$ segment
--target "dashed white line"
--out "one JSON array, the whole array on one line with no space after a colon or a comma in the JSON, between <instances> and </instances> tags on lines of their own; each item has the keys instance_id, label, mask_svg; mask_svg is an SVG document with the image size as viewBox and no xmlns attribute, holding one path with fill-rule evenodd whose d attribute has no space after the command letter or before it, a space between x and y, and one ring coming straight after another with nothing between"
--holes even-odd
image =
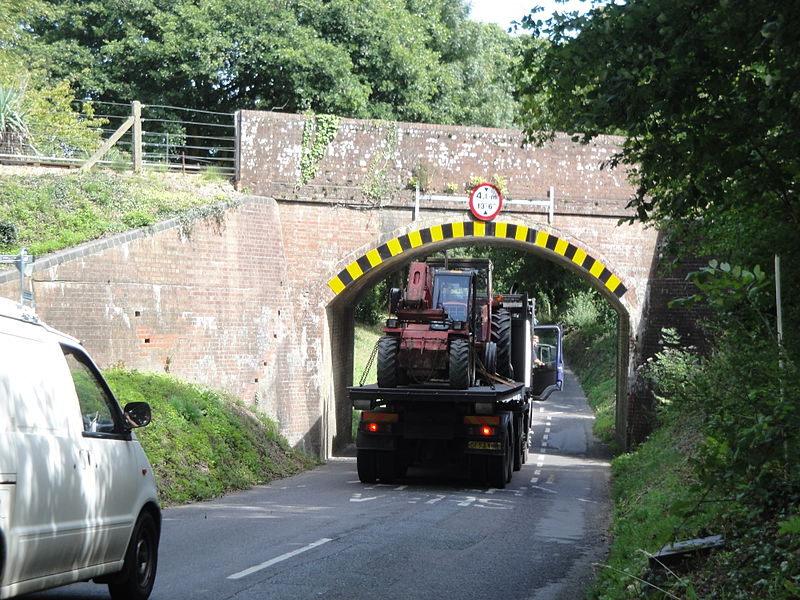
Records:
<instances>
[{"instance_id":1,"label":"dashed white line","mask_svg":"<svg viewBox=\"0 0 800 600\"><path fill-rule=\"evenodd\" d=\"M234 574L228 576L227 579L240 579L259 571L284 561L329 542L332 541L332 538L323 538L308 545L259 564Z\"/></svg>"}]
</instances>

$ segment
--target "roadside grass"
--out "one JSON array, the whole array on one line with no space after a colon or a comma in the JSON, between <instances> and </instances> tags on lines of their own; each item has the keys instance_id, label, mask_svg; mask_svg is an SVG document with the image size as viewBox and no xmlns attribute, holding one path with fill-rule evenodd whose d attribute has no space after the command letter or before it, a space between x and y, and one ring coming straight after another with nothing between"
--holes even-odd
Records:
<instances>
[{"instance_id":1,"label":"roadside grass","mask_svg":"<svg viewBox=\"0 0 800 600\"><path fill-rule=\"evenodd\" d=\"M165 505L174 505L217 497L233 490L246 489L255 485L290 476L316 465L317 461L290 448L274 422L247 409L241 402L227 394L184 382L167 375L112 369L103 374L122 405L135 401L146 401L152 406L153 422L136 433L154 469L161 501Z\"/></svg>"},{"instance_id":2,"label":"roadside grass","mask_svg":"<svg viewBox=\"0 0 800 600\"><path fill-rule=\"evenodd\" d=\"M222 180L205 178L201 180L190 176L147 173L140 175L121 174L110 171L73 172L22 175L3 168L0 172L0 253L15 254L24 246L30 254L39 255L56 251L109 235L147 226L175 217L180 217L182 227L189 230L193 220L216 215L211 207L230 204L235 195L230 185Z\"/></svg>"},{"instance_id":3,"label":"roadside grass","mask_svg":"<svg viewBox=\"0 0 800 600\"><path fill-rule=\"evenodd\" d=\"M633 452L618 456L612 461L613 539L607 560L600 568L597 580L589 594L591 599L608 600L643 598L697 598L691 580L675 572L652 572L648 566L648 556L657 553L668 543L712 535L707 526L712 522L717 505L705 502L695 486L696 482L690 462L699 437L689 415L663 424L650 438ZM670 591L659 593L658 588Z\"/></svg>"},{"instance_id":4,"label":"roadside grass","mask_svg":"<svg viewBox=\"0 0 800 600\"><path fill-rule=\"evenodd\" d=\"M367 365L374 349L378 339L381 335L381 325L368 325L356 323L355 327L354 346L353 380L353 384L358 385L363 380L366 385L377 382L376 362L373 360L367 371ZM361 411L353 410L352 419L352 439L355 440L356 433Z\"/></svg>"},{"instance_id":5,"label":"roadside grass","mask_svg":"<svg viewBox=\"0 0 800 600\"><path fill-rule=\"evenodd\" d=\"M564 334L564 354L566 362L573 370L580 383L595 414L594 432L601 441L616 451L615 428L616 379L616 330L591 330L587 333L579 328Z\"/></svg>"}]
</instances>

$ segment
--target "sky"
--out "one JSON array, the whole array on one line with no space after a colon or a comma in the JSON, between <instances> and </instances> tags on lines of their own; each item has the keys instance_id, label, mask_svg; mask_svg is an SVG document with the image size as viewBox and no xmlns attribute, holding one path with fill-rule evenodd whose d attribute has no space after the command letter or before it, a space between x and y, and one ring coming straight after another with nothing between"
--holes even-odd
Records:
<instances>
[{"instance_id":1,"label":"sky","mask_svg":"<svg viewBox=\"0 0 800 600\"><path fill-rule=\"evenodd\" d=\"M508 29L512 20L520 21L522 17L528 14L533 6L542 6L545 10L536 14L539 19L546 20L553 11L566 12L577 10L581 12L587 12L591 7L591 2L587 0L569 0L563 3L552 0L467 0L472 6L470 17L474 21L497 23L504 29Z\"/></svg>"}]
</instances>

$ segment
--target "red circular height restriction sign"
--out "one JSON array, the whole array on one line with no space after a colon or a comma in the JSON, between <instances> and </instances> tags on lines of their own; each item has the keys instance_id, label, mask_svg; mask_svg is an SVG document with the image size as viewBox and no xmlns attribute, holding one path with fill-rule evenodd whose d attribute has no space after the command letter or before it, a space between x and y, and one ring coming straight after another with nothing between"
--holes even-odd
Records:
<instances>
[{"instance_id":1,"label":"red circular height restriction sign","mask_svg":"<svg viewBox=\"0 0 800 600\"><path fill-rule=\"evenodd\" d=\"M488 183L482 183L473 189L469 199L469 206L470 210L475 217L480 220L487 221L494 219L499 213L502 207L502 195L497 187Z\"/></svg>"}]
</instances>

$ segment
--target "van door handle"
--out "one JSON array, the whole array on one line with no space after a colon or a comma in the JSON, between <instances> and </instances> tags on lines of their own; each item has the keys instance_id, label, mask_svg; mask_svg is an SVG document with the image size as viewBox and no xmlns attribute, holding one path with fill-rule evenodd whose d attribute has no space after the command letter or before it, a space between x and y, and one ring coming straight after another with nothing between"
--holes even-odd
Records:
<instances>
[{"instance_id":1,"label":"van door handle","mask_svg":"<svg viewBox=\"0 0 800 600\"><path fill-rule=\"evenodd\" d=\"M82 449L80 452L81 465L83 469L87 469L87 468L91 467L91 455L88 450Z\"/></svg>"}]
</instances>

